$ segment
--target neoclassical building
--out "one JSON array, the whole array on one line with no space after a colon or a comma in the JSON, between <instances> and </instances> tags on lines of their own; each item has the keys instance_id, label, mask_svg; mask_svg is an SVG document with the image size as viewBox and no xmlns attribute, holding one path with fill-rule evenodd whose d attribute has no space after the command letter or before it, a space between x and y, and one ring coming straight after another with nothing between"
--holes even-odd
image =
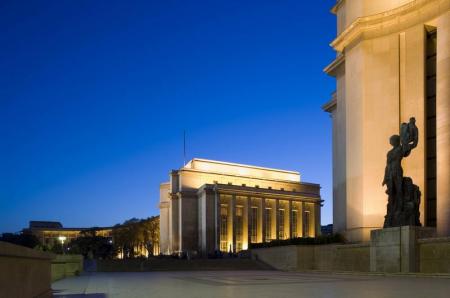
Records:
<instances>
[{"instance_id":1,"label":"neoclassical building","mask_svg":"<svg viewBox=\"0 0 450 298\"><path fill-rule=\"evenodd\" d=\"M320 197L320 185L300 182L300 174L296 172L201 159L193 159L180 169L171 171L169 182L160 184L160 250L163 255L190 251L206 255L216 251L229 252L237 252L248 248L248 244L295 237L314 237L320 233L320 210L322 201Z\"/></svg>"},{"instance_id":2,"label":"neoclassical building","mask_svg":"<svg viewBox=\"0 0 450 298\"><path fill-rule=\"evenodd\" d=\"M350 241L364 241L369 239L369 232L373 229L382 227L386 211L387 197L381 183L383 179L386 155L390 147L388 139L392 134L398 134L400 123L407 122L413 115L420 134L418 147L403 163L405 176L411 176L422 192L421 221L425 226L436 227L439 236L450 236L450 0L339 0L332 9L337 18L337 38L330 43L337 53L336 59L324 69L326 73L336 78L336 91L323 109L331 114L333 123L333 203L334 231L344 233Z\"/></svg>"}]
</instances>

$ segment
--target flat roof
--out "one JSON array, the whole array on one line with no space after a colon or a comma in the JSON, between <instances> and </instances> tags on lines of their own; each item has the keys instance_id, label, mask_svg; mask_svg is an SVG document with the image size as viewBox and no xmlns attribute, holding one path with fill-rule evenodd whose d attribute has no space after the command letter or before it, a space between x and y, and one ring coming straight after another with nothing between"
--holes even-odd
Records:
<instances>
[{"instance_id":1,"label":"flat roof","mask_svg":"<svg viewBox=\"0 0 450 298\"><path fill-rule=\"evenodd\" d=\"M185 167L188 167L192 162L199 161L208 163L212 163L224 165L236 166L248 168L264 170L280 172L286 173L297 174L301 174L297 171L285 170L272 168L256 166L244 164L235 163L229 162L225 162L221 161L204 159L198 158L193 158L192 160L187 163Z\"/></svg>"},{"instance_id":2,"label":"flat roof","mask_svg":"<svg viewBox=\"0 0 450 298\"><path fill-rule=\"evenodd\" d=\"M300 173L296 171L278 169L242 164L197 158L191 160L183 167L179 170L194 170L212 173L217 173L231 175L251 177L267 179L272 179L296 182L300 182Z\"/></svg>"}]
</instances>

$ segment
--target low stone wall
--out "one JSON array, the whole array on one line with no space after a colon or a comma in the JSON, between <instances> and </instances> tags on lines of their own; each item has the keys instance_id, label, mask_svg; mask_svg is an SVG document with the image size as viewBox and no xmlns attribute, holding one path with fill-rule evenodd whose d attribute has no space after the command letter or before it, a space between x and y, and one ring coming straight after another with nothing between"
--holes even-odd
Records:
<instances>
[{"instance_id":1,"label":"low stone wall","mask_svg":"<svg viewBox=\"0 0 450 298\"><path fill-rule=\"evenodd\" d=\"M24 247L11 244L10 243L0 242L0 297L15 297L19 298L24 297L52 297L51 286L51 261L55 256L52 254L38 251Z\"/></svg>"},{"instance_id":2,"label":"low stone wall","mask_svg":"<svg viewBox=\"0 0 450 298\"><path fill-rule=\"evenodd\" d=\"M422 239L418 240L419 253L420 273L450 273L450 237L445 238L438 238Z\"/></svg>"},{"instance_id":3,"label":"low stone wall","mask_svg":"<svg viewBox=\"0 0 450 298\"><path fill-rule=\"evenodd\" d=\"M327 271L353 271L368 272L370 269L370 248L369 244L330 244L328 245L294 245L255 249L251 249L252 258L256 258L279 270L296 271L316 270Z\"/></svg>"},{"instance_id":4,"label":"low stone wall","mask_svg":"<svg viewBox=\"0 0 450 298\"><path fill-rule=\"evenodd\" d=\"M55 259L51 262L51 276L52 282L68 277L78 275L83 271L83 256L79 255L57 255Z\"/></svg>"},{"instance_id":5,"label":"low stone wall","mask_svg":"<svg viewBox=\"0 0 450 298\"><path fill-rule=\"evenodd\" d=\"M251 256L279 270L294 271L302 271L313 270L330 271L375 272L396 273L401 272L405 273L450 274L450 237L444 238L419 238L431 236L433 231L425 228L402 227L400 233L400 228L392 228L375 231L371 243L357 244L302 245L294 245L255 249L251 250Z\"/></svg>"}]
</instances>

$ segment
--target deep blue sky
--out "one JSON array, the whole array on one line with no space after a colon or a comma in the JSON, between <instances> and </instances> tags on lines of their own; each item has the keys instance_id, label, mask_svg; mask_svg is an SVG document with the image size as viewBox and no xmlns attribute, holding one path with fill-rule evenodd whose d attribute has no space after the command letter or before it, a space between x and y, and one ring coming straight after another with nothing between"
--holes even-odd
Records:
<instances>
[{"instance_id":1,"label":"deep blue sky","mask_svg":"<svg viewBox=\"0 0 450 298\"><path fill-rule=\"evenodd\" d=\"M158 214L159 183L166 181L170 170L183 165L183 129L187 131L187 158L197 157L300 171L303 181L321 183L324 202L322 224L332 222L331 155L331 119L320 108L334 90L334 82L321 71L335 56L328 45L335 35L335 17L328 11L335 1L264 0L176 1L171 0L127 1L3 1L0 6L0 232L17 231L28 225L28 220L58 220L65 226L104 226L116 224L132 217L142 218Z\"/></svg>"}]
</instances>

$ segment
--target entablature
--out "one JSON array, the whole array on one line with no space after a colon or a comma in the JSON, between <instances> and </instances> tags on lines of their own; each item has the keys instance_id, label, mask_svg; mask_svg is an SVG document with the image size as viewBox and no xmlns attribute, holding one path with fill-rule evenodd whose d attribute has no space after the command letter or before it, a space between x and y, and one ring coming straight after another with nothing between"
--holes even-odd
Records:
<instances>
[{"instance_id":1,"label":"entablature","mask_svg":"<svg viewBox=\"0 0 450 298\"><path fill-rule=\"evenodd\" d=\"M424 23L433 19L445 12L450 10L450 0L416 0L399 7L382 13L358 18L339 35L330 45L338 52L343 52L346 46L359 39L369 39L401 31L420 23Z\"/></svg>"}]
</instances>

